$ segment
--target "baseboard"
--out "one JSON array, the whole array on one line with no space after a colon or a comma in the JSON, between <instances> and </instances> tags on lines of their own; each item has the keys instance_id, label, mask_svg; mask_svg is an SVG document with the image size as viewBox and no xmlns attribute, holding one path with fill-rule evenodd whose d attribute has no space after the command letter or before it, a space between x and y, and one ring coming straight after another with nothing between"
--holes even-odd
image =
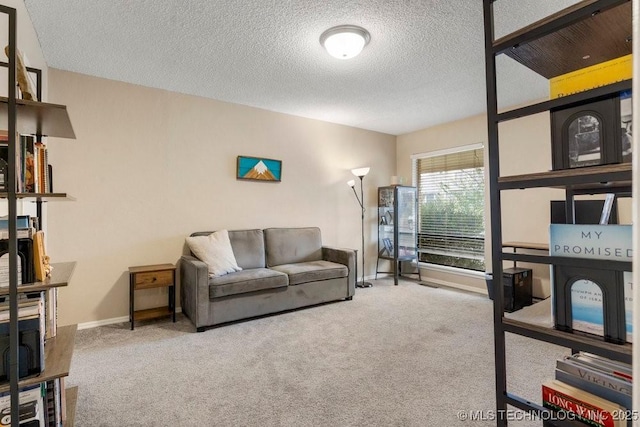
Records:
<instances>
[{"instance_id":1,"label":"baseboard","mask_svg":"<svg viewBox=\"0 0 640 427\"><path fill-rule=\"evenodd\" d=\"M486 288L482 288L471 286L461 284L433 278L428 278L427 280L423 279L423 282L437 285L438 286L443 286L453 288L484 295L488 295Z\"/></svg>"},{"instance_id":2,"label":"baseboard","mask_svg":"<svg viewBox=\"0 0 640 427\"><path fill-rule=\"evenodd\" d=\"M125 316L95 321L87 322L78 324L77 329L80 330L93 328L97 327L110 325L120 323L129 322L129 315ZM181 307L176 307L176 313L181 313Z\"/></svg>"}]
</instances>

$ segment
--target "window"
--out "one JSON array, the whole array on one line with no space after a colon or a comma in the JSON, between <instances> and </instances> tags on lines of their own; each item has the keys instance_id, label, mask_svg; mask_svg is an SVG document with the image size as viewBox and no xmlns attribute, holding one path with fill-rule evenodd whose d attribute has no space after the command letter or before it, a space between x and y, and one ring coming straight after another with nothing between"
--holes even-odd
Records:
<instances>
[{"instance_id":1,"label":"window","mask_svg":"<svg viewBox=\"0 0 640 427\"><path fill-rule=\"evenodd\" d=\"M457 149L421 154L412 156L413 161L414 183L418 190L418 239L419 261L428 263L481 271L485 271L484 256L484 169L482 143Z\"/></svg>"}]
</instances>

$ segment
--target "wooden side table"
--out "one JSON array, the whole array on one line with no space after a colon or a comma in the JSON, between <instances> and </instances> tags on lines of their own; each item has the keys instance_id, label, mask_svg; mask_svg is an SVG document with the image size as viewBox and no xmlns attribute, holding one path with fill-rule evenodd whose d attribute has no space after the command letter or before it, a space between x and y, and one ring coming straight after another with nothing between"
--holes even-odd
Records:
<instances>
[{"instance_id":1,"label":"wooden side table","mask_svg":"<svg viewBox=\"0 0 640 427\"><path fill-rule=\"evenodd\" d=\"M164 316L171 315L174 324L176 320L175 313L175 275L176 267L172 264L161 264L157 265L137 266L129 267L130 285L130 318L131 330L134 330L134 322L137 320L146 320ZM136 290L157 288L160 287L168 287L168 306L134 311L134 299Z\"/></svg>"}]
</instances>

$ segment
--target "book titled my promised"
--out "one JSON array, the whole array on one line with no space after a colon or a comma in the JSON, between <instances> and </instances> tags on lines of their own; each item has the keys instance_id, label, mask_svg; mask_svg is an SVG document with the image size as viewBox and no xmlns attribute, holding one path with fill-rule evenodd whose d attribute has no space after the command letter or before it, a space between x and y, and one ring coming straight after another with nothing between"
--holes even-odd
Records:
<instances>
[{"instance_id":1,"label":"book titled my promised","mask_svg":"<svg viewBox=\"0 0 640 427\"><path fill-rule=\"evenodd\" d=\"M632 225L590 225L568 224L550 224L550 255L555 256L590 259L603 259L621 261L632 261ZM573 329L603 336L603 302L601 289L594 281L585 278L577 280L571 287L571 301L573 325ZM632 341L632 272L623 272L625 303L625 325L628 343Z\"/></svg>"}]
</instances>

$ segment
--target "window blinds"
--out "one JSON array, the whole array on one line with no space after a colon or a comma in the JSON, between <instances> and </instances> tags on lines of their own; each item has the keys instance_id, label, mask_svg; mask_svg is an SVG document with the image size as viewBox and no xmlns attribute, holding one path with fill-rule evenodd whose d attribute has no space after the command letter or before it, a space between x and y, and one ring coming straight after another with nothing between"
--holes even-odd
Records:
<instances>
[{"instance_id":1,"label":"window blinds","mask_svg":"<svg viewBox=\"0 0 640 427\"><path fill-rule=\"evenodd\" d=\"M418 246L421 253L421 261L477 270L484 270L484 178L483 147L462 151L432 156L414 158L414 170L418 191L419 232Z\"/></svg>"}]
</instances>

